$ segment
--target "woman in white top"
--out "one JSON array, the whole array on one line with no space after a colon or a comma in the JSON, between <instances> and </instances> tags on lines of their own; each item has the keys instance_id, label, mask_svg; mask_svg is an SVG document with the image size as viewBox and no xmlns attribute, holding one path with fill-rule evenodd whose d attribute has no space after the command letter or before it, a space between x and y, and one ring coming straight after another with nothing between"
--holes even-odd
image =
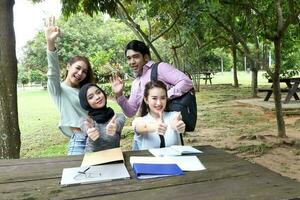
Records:
<instances>
[{"instance_id":1,"label":"woman in white top","mask_svg":"<svg viewBox=\"0 0 300 200\"><path fill-rule=\"evenodd\" d=\"M55 42L60 33L60 31L58 27L54 25L55 17L50 17L47 22L45 32L45 36L47 43L47 49L48 71L47 73L48 81L47 85L48 91L60 113L60 117L59 128L66 136L70 137L68 155L79 155L84 153L87 135L83 134L80 128L80 119L87 116L87 111L80 106L78 95L80 87L86 83L93 82L93 74L89 60L83 56L75 56L71 58L67 65L67 69L65 78L61 83L60 74L60 70L58 56L55 50Z\"/></svg>"},{"instance_id":2,"label":"woman in white top","mask_svg":"<svg viewBox=\"0 0 300 200\"><path fill-rule=\"evenodd\" d=\"M133 150L143 150L152 148L156 148L165 147L173 145L181 145L180 133L183 133L185 129L185 125L181 118L181 114L178 112L166 112L165 110L167 103L167 91L166 87L164 83L160 81L150 81L145 85L144 96L142 104L140 109L141 117L135 118L132 124L135 132L133 146Z\"/></svg>"}]
</instances>

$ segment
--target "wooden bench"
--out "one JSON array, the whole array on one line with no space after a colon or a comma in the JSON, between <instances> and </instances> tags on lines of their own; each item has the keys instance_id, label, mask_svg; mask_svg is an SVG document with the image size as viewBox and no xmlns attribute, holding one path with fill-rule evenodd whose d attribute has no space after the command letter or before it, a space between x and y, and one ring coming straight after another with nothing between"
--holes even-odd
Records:
<instances>
[{"instance_id":1,"label":"wooden bench","mask_svg":"<svg viewBox=\"0 0 300 200\"><path fill-rule=\"evenodd\" d=\"M264 101L268 101L271 96L273 92L273 89L271 88L262 88L258 89L258 92L268 92L265 98L264 97ZM287 88L281 88L280 91L283 92L289 93L291 89ZM299 92L300 90L300 88L299 88L295 91Z\"/></svg>"},{"instance_id":2,"label":"wooden bench","mask_svg":"<svg viewBox=\"0 0 300 200\"><path fill-rule=\"evenodd\" d=\"M273 92L273 89L271 88L265 88L267 89L261 88L263 89L258 89L258 92ZM286 88L284 88L280 90L282 91L280 92L289 92L290 89Z\"/></svg>"}]
</instances>

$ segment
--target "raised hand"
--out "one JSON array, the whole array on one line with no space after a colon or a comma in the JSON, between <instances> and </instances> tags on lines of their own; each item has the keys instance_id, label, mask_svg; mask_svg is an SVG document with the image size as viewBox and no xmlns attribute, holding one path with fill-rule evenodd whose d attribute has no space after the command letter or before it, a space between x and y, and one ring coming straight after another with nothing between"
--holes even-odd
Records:
<instances>
[{"instance_id":1,"label":"raised hand","mask_svg":"<svg viewBox=\"0 0 300 200\"><path fill-rule=\"evenodd\" d=\"M117 97L121 96L123 93L123 89L124 85L123 81L118 75L114 74L110 79L110 81L112 85L112 89L114 93L115 93Z\"/></svg>"},{"instance_id":2,"label":"raised hand","mask_svg":"<svg viewBox=\"0 0 300 200\"><path fill-rule=\"evenodd\" d=\"M116 132L117 128L116 120L117 116L118 115L114 115L108 124L107 123L106 130L106 134L113 136Z\"/></svg>"},{"instance_id":3,"label":"raised hand","mask_svg":"<svg viewBox=\"0 0 300 200\"><path fill-rule=\"evenodd\" d=\"M172 128L176 130L176 131L180 133L184 133L185 129L185 125L186 126L184 122L182 121L182 117L180 112L177 112L175 118L173 120L172 124Z\"/></svg>"},{"instance_id":4,"label":"raised hand","mask_svg":"<svg viewBox=\"0 0 300 200\"><path fill-rule=\"evenodd\" d=\"M45 36L47 43L48 49L51 50L55 50L55 41L60 34L60 30L57 25L56 27L55 24L55 17L53 16L51 17L49 17L45 22Z\"/></svg>"},{"instance_id":5,"label":"raised hand","mask_svg":"<svg viewBox=\"0 0 300 200\"><path fill-rule=\"evenodd\" d=\"M87 129L87 133L88 137L94 141L98 139L100 135L99 131L94 127L93 126L92 118L91 120L90 118L85 121L84 122L85 125Z\"/></svg>"},{"instance_id":6,"label":"raised hand","mask_svg":"<svg viewBox=\"0 0 300 200\"><path fill-rule=\"evenodd\" d=\"M163 112L159 112L159 118L157 126L157 130L156 130L158 134L164 135L167 129L167 125L164 123L163 116Z\"/></svg>"}]
</instances>

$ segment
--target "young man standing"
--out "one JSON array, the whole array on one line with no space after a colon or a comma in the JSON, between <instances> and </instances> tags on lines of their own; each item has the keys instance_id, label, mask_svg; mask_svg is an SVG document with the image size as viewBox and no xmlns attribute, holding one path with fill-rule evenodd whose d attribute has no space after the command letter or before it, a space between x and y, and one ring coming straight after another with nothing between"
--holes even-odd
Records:
<instances>
[{"instance_id":1,"label":"young man standing","mask_svg":"<svg viewBox=\"0 0 300 200\"><path fill-rule=\"evenodd\" d=\"M155 62L151 60L150 51L144 42L133 40L127 44L125 51L125 56L126 54L128 64L135 74L135 78L132 84L131 91L129 99L126 98L123 93L124 84L122 79L117 75L112 76L112 89L116 96L118 103L127 117L133 117L137 112L143 100L144 90L146 84L150 81L151 70L151 66ZM157 75L157 79L163 82L167 86L167 90L168 98L171 99L178 97L187 92L191 90L193 86L192 80L185 74L181 71L175 68L171 65L167 63L161 62L158 67Z\"/></svg>"}]
</instances>

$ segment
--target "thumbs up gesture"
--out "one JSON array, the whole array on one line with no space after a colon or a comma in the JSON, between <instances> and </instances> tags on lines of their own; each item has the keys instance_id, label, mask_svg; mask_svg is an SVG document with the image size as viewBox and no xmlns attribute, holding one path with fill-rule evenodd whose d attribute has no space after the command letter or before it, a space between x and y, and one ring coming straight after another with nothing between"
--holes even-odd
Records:
<instances>
[{"instance_id":1,"label":"thumbs up gesture","mask_svg":"<svg viewBox=\"0 0 300 200\"><path fill-rule=\"evenodd\" d=\"M106 134L111 135L111 136L115 134L117 129L117 126L116 121L117 115L114 115L108 124L107 123L106 130Z\"/></svg>"},{"instance_id":2,"label":"thumbs up gesture","mask_svg":"<svg viewBox=\"0 0 300 200\"><path fill-rule=\"evenodd\" d=\"M164 123L163 116L163 112L159 112L159 118L157 126L157 130L156 130L158 134L164 135L167 129L167 125Z\"/></svg>"},{"instance_id":3,"label":"thumbs up gesture","mask_svg":"<svg viewBox=\"0 0 300 200\"><path fill-rule=\"evenodd\" d=\"M185 125L186 126L184 122L182 121L182 117L180 112L177 112L175 115L175 116L172 122L172 125L171 125L173 129L174 129L178 132L180 133L184 133L185 129Z\"/></svg>"},{"instance_id":4,"label":"thumbs up gesture","mask_svg":"<svg viewBox=\"0 0 300 200\"><path fill-rule=\"evenodd\" d=\"M100 135L99 131L94 127L93 126L93 122L91 118L88 118L88 119L84 121L85 126L87 129L87 133L88 137L94 141L98 139Z\"/></svg>"}]
</instances>

